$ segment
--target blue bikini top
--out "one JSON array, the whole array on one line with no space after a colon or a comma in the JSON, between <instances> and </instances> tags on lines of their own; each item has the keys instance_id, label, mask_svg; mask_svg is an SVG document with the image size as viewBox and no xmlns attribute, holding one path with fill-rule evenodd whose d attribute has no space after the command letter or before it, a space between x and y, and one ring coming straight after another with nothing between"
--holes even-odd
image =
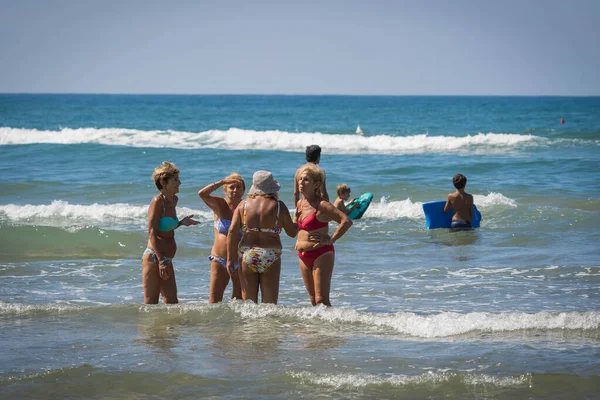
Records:
<instances>
[{"instance_id":1,"label":"blue bikini top","mask_svg":"<svg viewBox=\"0 0 600 400\"><path fill-rule=\"evenodd\" d=\"M220 234L227 236L225 235L227 235L232 222L231 220L222 219L218 219L214 221L214 226Z\"/></svg>"},{"instance_id":2,"label":"blue bikini top","mask_svg":"<svg viewBox=\"0 0 600 400\"><path fill-rule=\"evenodd\" d=\"M160 218L158 226L158 230L161 231L167 232L172 231L178 227L179 225L179 221L177 217L173 218L168 216L164 216ZM166 199L163 198L163 214L166 214L166 207L165 205Z\"/></svg>"}]
</instances>

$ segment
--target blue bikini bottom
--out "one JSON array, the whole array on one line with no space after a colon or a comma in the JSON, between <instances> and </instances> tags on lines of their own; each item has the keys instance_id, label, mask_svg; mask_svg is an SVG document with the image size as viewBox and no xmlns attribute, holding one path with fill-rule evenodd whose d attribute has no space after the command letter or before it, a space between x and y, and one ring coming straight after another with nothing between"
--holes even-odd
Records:
<instances>
[{"instance_id":1,"label":"blue bikini bottom","mask_svg":"<svg viewBox=\"0 0 600 400\"><path fill-rule=\"evenodd\" d=\"M158 260L156 254L153 249L148 248L147 247L143 253L142 257L142 261L146 254L151 254L151 256L154 261L154 262L158 262ZM164 263L168 263L172 262L172 258L166 257L163 258L164 262Z\"/></svg>"},{"instance_id":2,"label":"blue bikini bottom","mask_svg":"<svg viewBox=\"0 0 600 400\"><path fill-rule=\"evenodd\" d=\"M223 267L226 267L227 261L227 260L223 258L218 256L211 255L207 258L211 261L215 260L220 263ZM240 266L239 261L236 261L234 264L234 268L232 272L233 272L240 268L238 267Z\"/></svg>"}]
</instances>

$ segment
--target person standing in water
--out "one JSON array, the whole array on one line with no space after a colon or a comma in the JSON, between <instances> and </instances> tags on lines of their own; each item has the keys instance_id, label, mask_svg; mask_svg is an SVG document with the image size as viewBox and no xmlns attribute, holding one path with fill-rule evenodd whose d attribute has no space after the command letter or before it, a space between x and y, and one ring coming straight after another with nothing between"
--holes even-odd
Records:
<instances>
[{"instance_id":1,"label":"person standing in water","mask_svg":"<svg viewBox=\"0 0 600 400\"><path fill-rule=\"evenodd\" d=\"M307 164L298 171L298 184L302 199L297 203L294 220L298 225L299 232L296 247L298 254L301 273L312 305L324 304L331 307L330 296L330 289L335 257L335 250L333 244L352 226L352 222L347 215L336 208L322 197L321 186L324 182L324 173L317 165ZM332 236L328 235L328 224L331 219L339 224Z\"/></svg>"},{"instance_id":2,"label":"person standing in water","mask_svg":"<svg viewBox=\"0 0 600 400\"><path fill-rule=\"evenodd\" d=\"M453 178L453 182L456 192L448 194L447 201L444 207L444 212L447 212L454 208L454 213L451 224L450 231L468 230L472 228L473 212L473 196L465 192L465 188L467 183L467 177L461 174L456 174Z\"/></svg>"},{"instance_id":3,"label":"person standing in water","mask_svg":"<svg viewBox=\"0 0 600 400\"><path fill-rule=\"evenodd\" d=\"M306 164L299 168L296 172L294 180L294 205L296 205L300 198L300 194L298 180L298 176L300 171L304 166L309 165L313 165L318 166L320 160L321 150L320 146L316 145L311 145L306 148L305 153ZM329 196L326 187L326 175L323 170L323 179L322 184L319 189L319 196L326 201L329 201Z\"/></svg>"},{"instance_id":4,"label":"person standing in water","mask_svg":"<svg viewBox=\"0 0 600 400\"><path fill-rule=\"evenodd\" d=\"M178 303L175 275L172 261L176 252L175 229L181 226L196 225L200 223L192 219L193 215L187 216L179 221L176 214L177 196L181 182L179 178L179 169L172 163L165 161L155 169L152 178L160 194L153 198L148 209L148 240L147 247L142 256L142 280L144 292L144 304L157 304L161 294L165 303L171 304Z\"/></svg>"},{"instance_id":5,"label":"person standing in water","mask_svg":"<svg viewBox=\"0 0 600 400\"><path fill-rule=\"evenodd\" d=\"M262 303L277 303L279 292L281 265L282 244L280 237L281 232L285 231L288 236L293 237L297 236L298 226L292 221L288 207L277 197L281 186L269 171L261 170L253 173L253 183L245 200L239 204L233 214L232 222L227 241L227 264L229 269L233 269L236 261L240 258L240 278L243 300L251 300L258 304L258 294L260 289Z\"/></svg>"},{"instance_id":6,"label":"person standing in water","mask_svg":"<svg viewBox=\"0 0 600 400\"><path fill-rule=\"evenodd\" d=\"M223 179L212 183L201 189L198 194L209 208L213 209L214 215L214 229L215 239L209 258L211 265L209 303L214 303L221 302L226 288L231 278L233 289L232 294L232 298L241 299L241 289L238 270L239 263L235 265L233 272L230 273L226 267L227 261L227 237L232 218L233 213L240 202L245 191L245 182L241 175L233 173ZM223 187L225 197L215 196L211 194L219 187Z\"/></svg>"}]
</instances>

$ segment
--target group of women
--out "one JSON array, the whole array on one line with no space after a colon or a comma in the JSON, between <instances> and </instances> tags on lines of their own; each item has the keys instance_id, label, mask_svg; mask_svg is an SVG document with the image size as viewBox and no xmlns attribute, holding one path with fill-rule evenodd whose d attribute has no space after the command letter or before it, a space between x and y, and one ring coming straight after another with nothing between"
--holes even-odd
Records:
<instances>
[{"instance_id":1,"label":"group of women","mask_svg":"<svg viewBox=\"0 0 600 400\"><path fill-rule=\"evenodd\" d=\"M232 174L201 189L198 193L207 206L213 210L215 240L209 257L211 270L209 303L220 302L231 279L233 288L232 297L257 302L260 289L262 303L278 303L282 248L280 235L283 230L289 237L297 237L296 248L298 252L300 271L312 305L322 304L330 306L330 287L335 258L334 244L352 225L346 214L321 197L324 173L318 166L310 163L301 167L295 175L301 198L296 204L293 218L284 202L277 197L281 186L269 171L256 171L247 196L243 198L246 187L244 180L239 174ZM145 303L157 303L161 294L165 303L177 303L177 290L172 260L176 251L174 231L177 227L199 224L190 215L180 220L176 216L177 195L180 184L179 171L174 164L166 161L154 171L153 180L160 193L152 199L148 213L148 245L142 260L142 276ZM331 237L328 230L329 221L334 221L339 224ZM213 194L221 186L225 195L221 197Z\"/></svg>"}]
</instances>

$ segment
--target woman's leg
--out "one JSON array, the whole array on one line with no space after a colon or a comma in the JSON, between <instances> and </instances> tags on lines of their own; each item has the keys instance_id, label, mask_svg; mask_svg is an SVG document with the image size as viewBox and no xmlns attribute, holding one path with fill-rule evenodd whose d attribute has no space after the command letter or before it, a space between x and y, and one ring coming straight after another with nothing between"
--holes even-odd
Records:
<instances>
[{"instance_id":1,"label":"woman's leg","mask_svg":"<svg viewBox=\"0 0 600 400\"><path fill-rule=\"evenodd\" d=\"M169 270L169 279L165 280L160 279L161 283L161 293L165 304L177 304L178 302L177 293L177 289L175 275L173 264L172 263L167 267Z\"/></svg>"},{"instance_id":2,"label":"woman's leg","mask_svg":"<svg viewBox=\"0 0 600 400\"><path fill-rule=\"evenodd\" d=\"M335 252L327 252L316 259L313 266L312 276L314 280L315 296L315 304L323 304L327 306L331 306L330 299L330 291L331 281L335 258Z\"/></svg>"},{"instance_id":3,"label":"woman's leg","mask_svg":"<svg viewBox=\"0 0 600 400\"><path fill-rule=\"evenodd\" d=\"M262 303L270 303L277 304L278 297L279 291L280 277L281 267L281 259L278 259L269 266L267 270L260 275L260 280L261 298Z\"/></svg>"},{"instance_id":4,"label":"woman's leg","mask_svg":"<svg viewBox=\"0 0 600 400\"><path fill-rule=\"evenodd\" d=\"M311 304L314 306L316 305L315 298L315 286L312 271L302 260L299 260L301 274L307 291L308 292Z\"/></svg>"},{"instance_id":5,"label":"woman's leg","mask_svg":"<svg viewBox=\"0 0 600 400\"><path fill-rule=\"evenodd\" d=\"M153 254L147 254L143 257L142 264L142 280L144 292L144 304L157 304L159 300L160 290L160 283L161 279L159 275L158 267L158 263L155 262L153 258Z\"/></svg>"},{"instance_id":6,"label":"woman's leg","mask_svg":"<svg viewBox=\"0 0 600 400\"><path fill-rule=\"evenodd\" d=\"M229 282L230 277L226 269L220 262L215 259L211 261L210 289L209 296L209 303L216 303L222 301L224 292Z\"/></svg>"},{"instance_id":7,"label":"woman's leg","mask_svg":"<svg viewBox=\"0 0 600 400\"><path fill-rule=\"evenodd\" d=\"M246 263L242 262L242 265L239 271L241 285L242 297L243 300L251 300L257 303L258 301L259 274L253 271L253 270L246 266Z\"/></svg>"}]
</instances>

